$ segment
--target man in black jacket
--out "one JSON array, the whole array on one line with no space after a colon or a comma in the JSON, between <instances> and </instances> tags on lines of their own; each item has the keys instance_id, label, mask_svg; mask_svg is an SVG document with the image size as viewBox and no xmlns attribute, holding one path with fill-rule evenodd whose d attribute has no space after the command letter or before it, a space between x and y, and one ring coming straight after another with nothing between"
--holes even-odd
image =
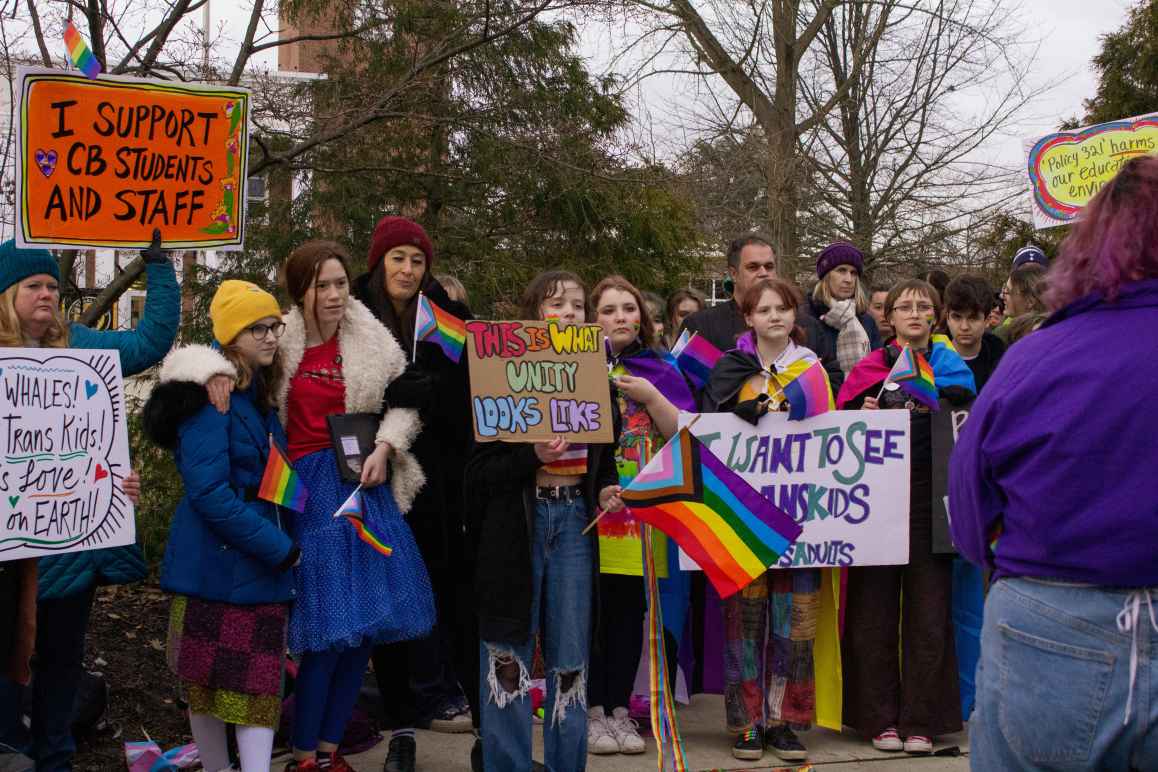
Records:
<instances>
[{"instance_id":1,"label":"man in black jacket","mask_svg":"<svg viewBox=\"0 0 1158 772\"><path fill-rule=\"evenodd\" d=\"M727 255L727 270L734 285L733 298L727 302L695 312L684 321L683 329L700 335L723 352L735 348L737 338L748 329L737 300L750 287L761 280L776 277L776 257L771 243L763 237L753 234L736 239L730 244ZM829 377L833 393L838 393L845 378L836 357L836 353L829 336L824 335L819 322L802 306L797 312L796 322L806 333L806 344L820 359Z\"/></svg>"}]
</instances>

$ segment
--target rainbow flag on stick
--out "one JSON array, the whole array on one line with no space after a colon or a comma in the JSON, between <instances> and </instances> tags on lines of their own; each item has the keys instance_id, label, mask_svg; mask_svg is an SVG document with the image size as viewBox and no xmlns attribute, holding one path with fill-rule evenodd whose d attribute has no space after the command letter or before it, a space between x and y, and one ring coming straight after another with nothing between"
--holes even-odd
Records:
<instances>
[{"instance_id":1,"label":"rainbow flag on stick","mask_svg":"<svg viewBox=\"0 0 1158 772\"><path fill-rule=\"evenodd\" d=\"M934 411L939 410L939 401L933 369L921 354L906 344L882 385L881 394L890 382L895 383L908 394Z\"/></svg>"},{"instance_id":2,"label":"rainbow flag on stick","mask_svg":"<svg viewBox=\"0 0 1158 772\"><path fill-rule=\"evenodd\" d=\"M288 508L300 513L304 512L308 492L298 475L275 442L271 434L269 438L270 444L270 452L257 495L262 499Z\"/></svg>"},{"instance_id":3,"label":"rainbow flag on stick","mask_svg":"<svg viewBox=\"0 0 1158 772\"><path fill-rule=\"evenodd\" d=\"M361 491L362 487L360 484L343 503L334 514L334 518L344 517L353 525L360 539L376 551L386 557L392 556L393 548L389 546L364 522L363 511Z\"/></svg>"},{"instance_id":4,"label":"rainbow flag on stick","mask_svg":"<svg viewBox=\"0 0 1158 772\"><path fill-rule=\"evenodd\" d=\"M83 72L86 77L95 80L102 70L101 64L92 53L73 23L69 21L66 26L63 37L69 57L76 67Z\"/></svg>"},{"instance_id":5,"label":"rainbow flag on stick","mask_svg":"<svg viewBox=\"0 0 1158 772\"><path fill-rule=\"evenodd\" d=\"M829 411L831 402L830 391L827 378L820 361L816 361L783 388L784 397L789 403L789 420L802 420Z\"/></svg>"},{"instance_id":6,"label":"rainbow flag on stick","mask_svg":"<svg viewBox=\"0 0 1158 772\"><path fill-rule=\"evenodd\" d=\"M732 595L760 576L784 554L800 535L802 528L714 455L685 426L662 448L623 491L621 496L636 519L654 526L676 541L702 568L722 599Z\"/></svg>"},{"instance_id":7,"label":"rainbow flag on stick","mask_svg":"<svg viewBox=\"0 0 1158 772\"><path fill-rule=\"evenodd\" d=\"M710 342L695 332L683 347L677 356L677 362L681 370L697 389L702 389L706 387L712 370L724 354Z\"/></svg>"},{"instance_id":8,"label":"rainbow flag on stick","mask_svg":"<svg viewBox=\"0 0 1158 772\"><path fill-rule=\"evenodd\" d=\"M449 359L456 363L460 362L465 341L466 331L465 322L452 315L430 302L426 296L419 293L415 325L415 357L417 342L422 341L430 341L438 344Z\"/></svg>"}]
</instances>

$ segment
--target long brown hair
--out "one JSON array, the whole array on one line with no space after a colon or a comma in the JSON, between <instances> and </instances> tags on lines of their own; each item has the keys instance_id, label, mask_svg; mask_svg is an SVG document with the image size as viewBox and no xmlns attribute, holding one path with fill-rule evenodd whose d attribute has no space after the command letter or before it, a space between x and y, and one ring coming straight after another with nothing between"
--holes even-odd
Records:
<instances>
[{"instance_id":1,"label":"long brown hair","mask_svg":"<svg viewBox=\"0 0 1158 772\"><path fill-rule=\"evenodd\" d=\"M520 298L519 307L520 318L526 320L541 320L541 305L547 298L552 296L566 283L573 282L583 291L584 285L581 279L574 273L563 270L549 270L539 274L531 280ZM586 316L590 317L590 307L585 308Z\"/></svg>"},{"instance_id":2,"label":"long brown hair","mask_svg":"<svg viewBox=\"0 0 1158 772\"><path fill-rule=\"evenodd\" d=\"M302 309L303 317L307 310L302 306L306 292L315 285L322 266L330 259L337 259L342 266L348 282L350 278L350 257L348 251L341 245L331 240L311 240L300 245L291 252L283 268L284 284L293 303ZM316 306L311 310L316 327L318 324Z\"/></svg>"},{"instance_id":3,"label":"long brown hair","mask_svg":"<svg viewBox=\"0 0 1158 772\"><path fill-rule=\"evenodd\" d=\"M274 410L278 408L276 398L285 373L282 351L278 348L270 365L264 366L255 371L235 347L236 336L233 341L223 346L221 350L224 357L234 365L238 373L236 388L243 391L256 381L255 403L264 411ZM239 335L247 333L248 328L242 330Z\"/></svg>"},{"instance_id":4,"label":"long brown hair","mask_svg":"<svg viewBox=\"0 0 1158 772\"><path fill-rule=\"evenodd\" d=\"M771 291L777 294L785 305L794 311L795 321L789 337L792 341L799 345L804 345L806 340L806 334L798 322L804 300L802 295L797 287L783 279L776 277L763 279L749 287L739 299L740 312L746 317L754 312L758 306L762 297L766 291Z\"/></svg>"},{"instance_id":5,"label":"long brown hair","mask_svg":"<svg viewBox=\"0 0 1158 772\"><path fill-rule=\"evenodd\" d=\"M15 307L16 296L23 279L0 293L0 347L23 347L27 345L22 326ZM39 342L42 347L69 347L68 324L60 310L59 303L54 308L53 319Z\"/></svg>"},{"instance_id":6,"label":"long brown hair","mask_svg":"<svg viewBox=\"0 0 1158 772\"><path fill-rule=\"evenodd\" d=\"M648 309L641 292L622 275L610 275L598 282L590 294L588 305L594 310L597 317L599 301L606 291L614 289L629 293L633 296L640 313L639 336L645 348L654 349L656 344L653 324Z\"/></svg>"}]
</instances>

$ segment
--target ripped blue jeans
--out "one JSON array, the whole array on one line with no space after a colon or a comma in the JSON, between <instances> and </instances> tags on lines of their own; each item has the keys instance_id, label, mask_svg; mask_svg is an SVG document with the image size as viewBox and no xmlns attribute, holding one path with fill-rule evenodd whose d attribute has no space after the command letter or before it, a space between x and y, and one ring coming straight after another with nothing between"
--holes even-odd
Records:
<instances>
[{"instance_id":1,"label":"ripped blue jeans","mask_svg":"<svg viewBox=\"0 0 1158 772\"><path fill-rule=\"evenodd\" d=\"M582 498L571 500L537 500L533 525L531 638L520 645L481 642L481 726L484 766L487 772L529 772L532 767L532 725L530 684L536 634L542 621L542 645L546 674L544 725L545 765L550 772L568 772L585 769L587 750L587 716L586 683L590 634L594 549L591 537L582 534L588 511Z\"/></svg>"}]
</instances>

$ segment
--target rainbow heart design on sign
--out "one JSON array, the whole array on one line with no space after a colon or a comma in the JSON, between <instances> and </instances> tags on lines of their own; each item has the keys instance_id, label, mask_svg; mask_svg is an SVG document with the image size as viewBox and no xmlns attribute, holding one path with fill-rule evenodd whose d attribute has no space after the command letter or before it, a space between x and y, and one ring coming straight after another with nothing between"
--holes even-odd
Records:
<instances>
[{"instance_id":1,"label":"rainbow heart design on sign","mask_svg":"<svg viewBox=\"0 0 1158 772\"><path fill-rule=\"evenodd\" d=\"M58 157L58 153L54 150L35 149L35 161L41 172L46 178L51 177L56 168Z\"/></svg>"},{"instance_id":2,"label":"rainbow heart design on sign","mask_svg":"<svg viewBox=\"0 0 1158 772\"><path fill-rule=\"evenodd\" d=\"M1146 116L1096 125L1073 131L1056 132L1037 140L1028 152L1027 162L1032 191L1036 203L1049 217L1062 222L1073 220L1081 210L1131 157L1158 153L1158 113Z\"/></svg>"}]
</instances>

